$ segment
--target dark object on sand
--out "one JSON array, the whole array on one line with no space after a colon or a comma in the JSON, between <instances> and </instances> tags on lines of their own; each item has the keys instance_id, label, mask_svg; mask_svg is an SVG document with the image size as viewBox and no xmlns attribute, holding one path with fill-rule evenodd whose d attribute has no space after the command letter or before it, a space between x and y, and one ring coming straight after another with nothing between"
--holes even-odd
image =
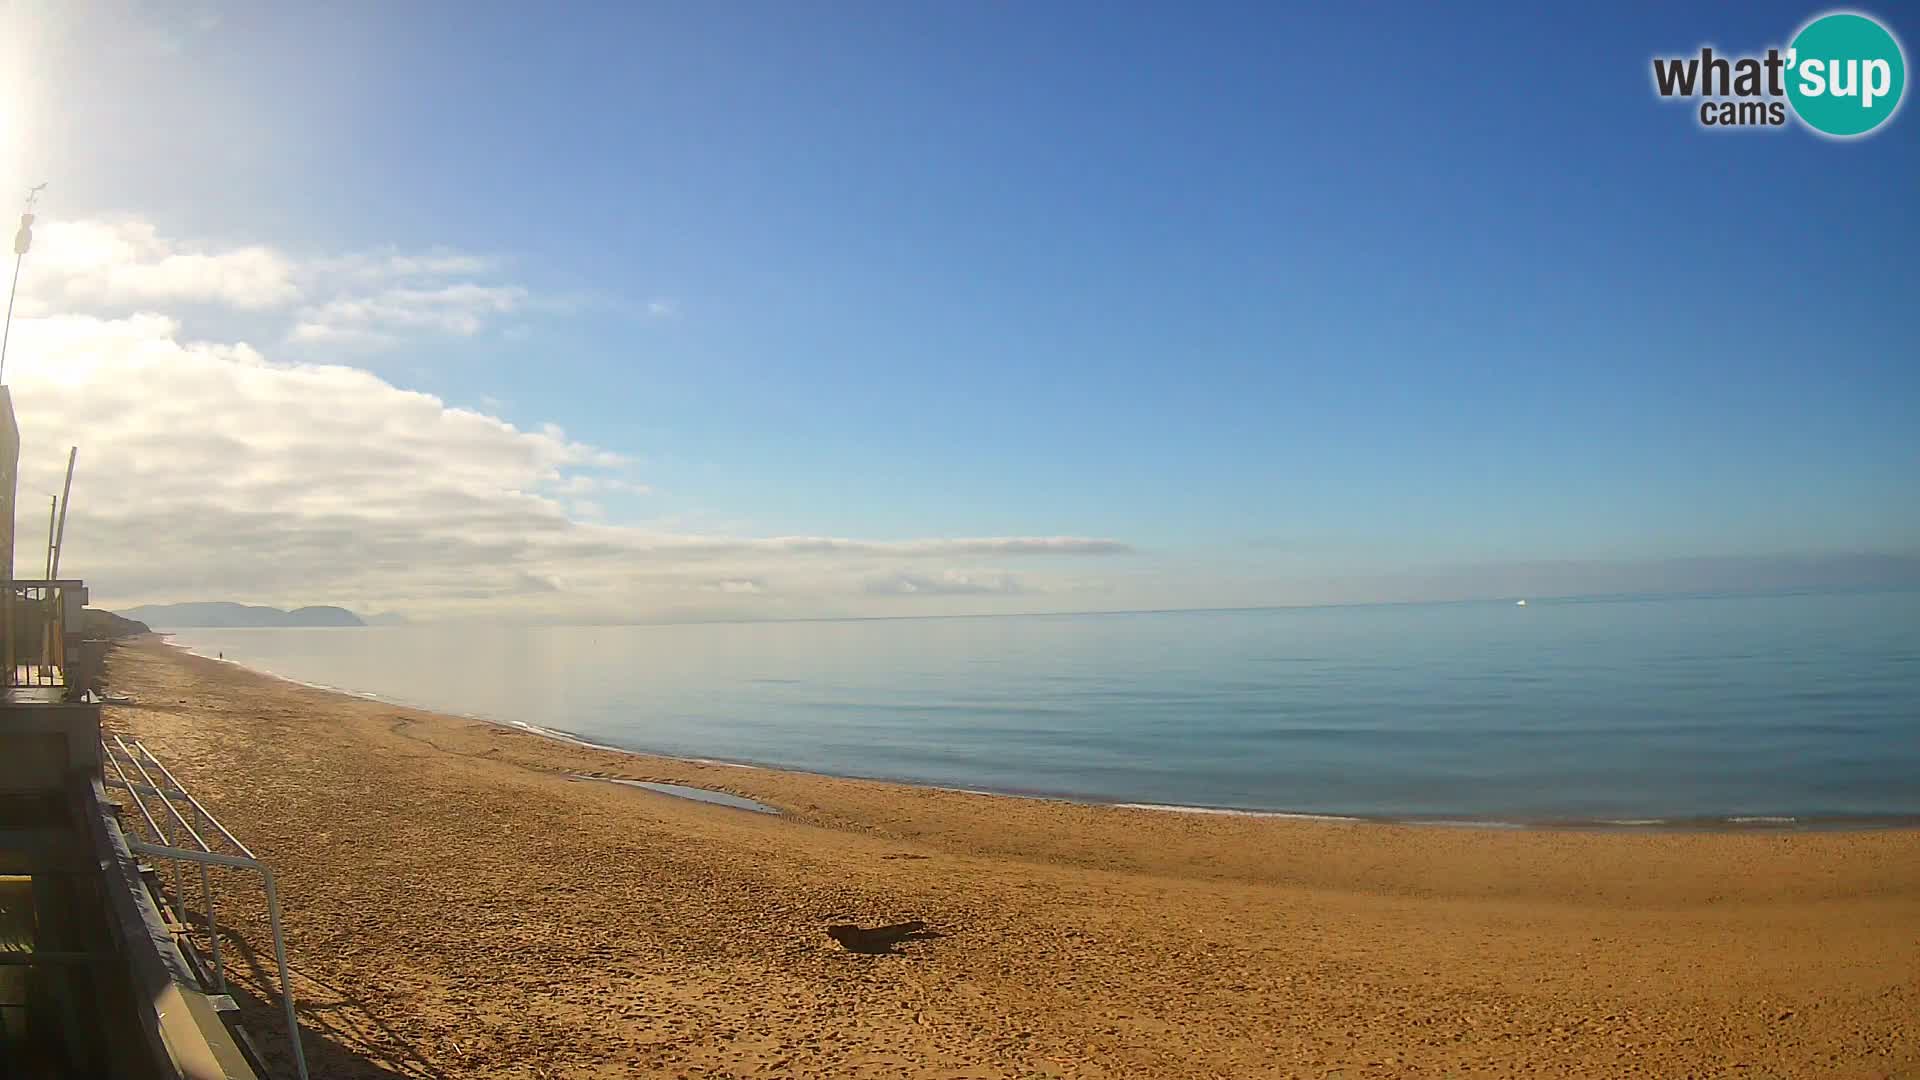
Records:
<instances>
[{"instance_id":1,"label":"dark object on sand","mask_svg":"<svg viewBox=\"0 0 1920 1080\"><path fill-rule=\"evenodd\" d=\"M826 929L826 934L849 951L866 954L890 954L902 942L935 938L941 935L926 929L925 922L915 920L871 928L864 928L851 924L833 924Z\"/></svg>"}]
</instances>

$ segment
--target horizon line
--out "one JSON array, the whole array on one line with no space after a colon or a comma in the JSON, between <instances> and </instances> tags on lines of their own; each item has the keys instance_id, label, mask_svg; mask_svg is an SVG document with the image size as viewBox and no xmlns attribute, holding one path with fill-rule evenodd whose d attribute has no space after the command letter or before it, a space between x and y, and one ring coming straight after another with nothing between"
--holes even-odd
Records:
<instances>
[{"instance_id":1,"label":"horizon line","mask_svg":"<svg viewBox=\"0 0 1920 1080\"><path fill-rule=\"evenodd\" d=\"M1897 584L1810 586L1746 590L1711 590L1533 595L1510 594L1433 600L1357 601L1331 603L953 613L634 620L617 622L532 621L470 616L354 626L194 626L174 628L180 630L345 630L435 626L459 623L492 623L498 625L589 628L602 627L775 624L841 622L910 621L1186 614L1217 614L1383 607L1435 606L1512 603L1524 599L1530 606L1538 604L1648 601L1684 599L1731 599L1833 594L1920 591L1920 583ZM238 603L227 601L184 601L173 604L142 604L129 609L196 603ZM173 631L149 628L154 634ZM124 618L124 613L102 608Z\"/></svg>"}]
</instances>

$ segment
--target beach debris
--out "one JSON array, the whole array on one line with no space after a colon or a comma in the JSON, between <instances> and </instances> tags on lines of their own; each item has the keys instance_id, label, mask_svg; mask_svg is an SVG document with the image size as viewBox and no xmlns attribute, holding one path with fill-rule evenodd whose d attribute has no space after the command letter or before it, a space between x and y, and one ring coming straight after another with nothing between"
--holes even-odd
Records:
<instances>
[{"instance_id":1,"label":"beach debris","mask_svg":"<svg viewBox=\"0 0 1920 1080\"><path fill-rule=\"evenodd\" d=\"M629 787L647 790L659 794L768 815L780 815L781 811L777 807L728 792L675 783L639 780L587 773L572 774L573 779L589 779Z\"/></svg>"},{"instance_id":2,"label":"beach debris","mask_svg":"<svg viewBox=\"0 0 1920 1080\"><path fill-rule=\"evenodd\" d=\"M924 921L912 920L864 929L856 924L842 923L827 926L825 933L849 952L874 955L891 953L903 942L935 938L942 935L927 929Z\"/></svg>"}]
</instances>

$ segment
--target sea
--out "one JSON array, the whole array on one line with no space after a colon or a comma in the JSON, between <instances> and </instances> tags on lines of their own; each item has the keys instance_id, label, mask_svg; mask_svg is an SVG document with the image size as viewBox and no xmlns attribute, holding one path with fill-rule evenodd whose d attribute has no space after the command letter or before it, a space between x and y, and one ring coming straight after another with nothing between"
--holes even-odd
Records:
<instances>
[{"instance_id":1,"label":"sea","mask_svg":"<svg viewBox=\"0 0 1920 1080\"><path fill-rule=\"evenodd\" d=\"M649 753L999 793L1225 812L1258 812L1475 825L1853 827L1920 824L1920 591L1769 595L1694 595L1241 610L604 626L516 626L458 623L353 629L180 629L175 644L305 683Z\"/></svg>"}]
</instances>

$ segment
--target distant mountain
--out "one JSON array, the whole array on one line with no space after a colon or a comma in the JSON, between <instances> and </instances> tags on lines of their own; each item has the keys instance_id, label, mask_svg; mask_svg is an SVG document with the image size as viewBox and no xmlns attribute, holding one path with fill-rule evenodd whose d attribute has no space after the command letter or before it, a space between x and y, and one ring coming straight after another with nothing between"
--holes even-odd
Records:
<instances>
[{"instance_id":1,"label":"distant mountain","mask_svg":"<svg viewBox=\"0 0 1920 1080\"><path fill-rule=\"evenodd\" d=\"M244 605L226 602L191 602L174 604L139 606L120 614L159 629L180 628L330 627L357 627L366 625L357 615L346 609L334 606L307 606L288 611L272 607Z\"/></svg>"},{"instance_id":2,"label":"distant mountain","mask_svg":"<svg viewBox=\"0 0 1920 1080\"><path fill-rule=\"evenodd\" d=\"M288 625L299 626L324 626L347 627L363 626L367 624L350 610L336 606L322 605L297 608L287 613Z\"/></svg>"}]
</instances>

